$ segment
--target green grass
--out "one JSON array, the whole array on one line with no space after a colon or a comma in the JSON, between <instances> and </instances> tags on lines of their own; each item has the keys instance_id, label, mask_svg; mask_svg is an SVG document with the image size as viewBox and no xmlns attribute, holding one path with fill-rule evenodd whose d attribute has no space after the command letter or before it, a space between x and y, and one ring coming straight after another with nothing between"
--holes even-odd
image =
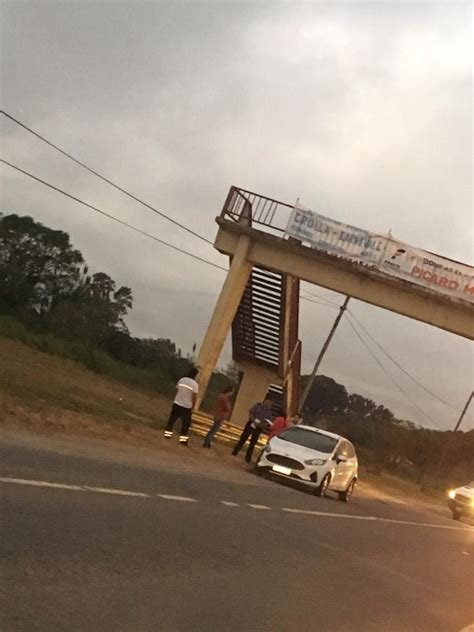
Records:
<instances>
[{"instance_id":1,"label":"green grass","mask_svg":"<svg viewBox=\"0 0 474 632\"><path fill-rule=\"evenodd\" d=\"M170 376L165 367L157 365L151 368L143 368L130 365L115 359L105 352L85 341L78 341L62 338L52 334L40 332L30 329L14 317L4 315L0 315L0 336L21 341L28 346L53 355L78 362L95 373L107 376L135 387L140 387L149 391L163 395L170 398L175 395L176 379ZM220 374L213 374L201 409L208 411L212 410L215 401L219 393L229 382Z\"/></svg>"},{"instance_id":2,"label":"green grass","mask_svg":"<svg viewBox=\"0 0 474 632\"><path fill-rule=\"evenodd\" d=\"M158 367L147 369L131 366L117 360L87 342L76 341L60 338L54 335L30 330L14 318L7 316L0 316L0 336L18 340L29 346L44 352L81 363L88 369L98 374L105 375L134 386L138 386L170 397L174 392L175 385L173 380Z\"/></svg>"}]
</instances>

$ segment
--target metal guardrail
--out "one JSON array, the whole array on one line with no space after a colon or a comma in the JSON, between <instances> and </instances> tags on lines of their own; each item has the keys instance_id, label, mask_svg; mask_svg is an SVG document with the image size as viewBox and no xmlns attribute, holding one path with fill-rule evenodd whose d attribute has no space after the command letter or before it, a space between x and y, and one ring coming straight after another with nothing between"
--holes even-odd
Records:
<instances>
[{"instance_id":1,"label":"metal guardrail","mask_svg":"<svg viewBox=\"0 0 474 632\"><path fill-rule=\"evenodd\" d=\"M282 202L238 187L232 186L230 190L220 216L251 225L255 224L263 226L278 233L284 232L290 215L293 210L294 205Z\"/></svg>"},{"instance_id":2,"label":"metal guardrail","mask_svg":"<svg viewBox=\"0 0 474 632\"><path fill-rule=\"evenodd\" d=\"M217 439L225 443L236 443L238 440L242 431L242 427L237 426L228 422L224 422L216 436ZM194 433L204 437L209 430L213 422L212 417L200 411L193 412L193 418L192 429ZM264 447L267 442L267 436L262 434L257 444L257 447Z\"/></svg>"}]
</instances>

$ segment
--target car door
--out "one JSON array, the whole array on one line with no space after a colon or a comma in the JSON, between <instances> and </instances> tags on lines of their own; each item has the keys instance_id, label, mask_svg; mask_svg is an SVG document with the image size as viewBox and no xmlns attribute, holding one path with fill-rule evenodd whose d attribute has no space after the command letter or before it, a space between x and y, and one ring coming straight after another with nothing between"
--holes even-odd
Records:
<instances>
[{"instance_id":1,"label":"car door","mask_svg":"<svg viewBox=\"0 0 474 632\"><path fill-rule=\"evenodd\" d=\"M348 441L346 441L346 453L347 459L345 474L345 485L344 489L346 489L352 479L357 476L358 463L356 454L354 446Z\"/></svg>"},{"instance_id":2,"label":"car door","mask_svg":"<svg viewBox=\"0 0 474 632\"><path fill-rule=\"evenodd\" d=\"M347 458L346 454L347 450L345 441L341 440L338 445L335 451L333 458L335 460L334 473L333 478L331 482L331 487L338 490L342 490L345 489L346 469L346 462L338 462L338 458L341 457Z\"/></svg>"},{"instance_id":3,"label":"car door","mask_svg":"<svg viewBox=\"0 0 474 632\"><path fill-rule=\"evenodd\" d=\"M342 439L336 450L335 457L342 456L345 460L336 464L334 483L332 486L341 491L346 490L356 471L356 457L354 448L350 442Z\"/></svg>"}]
</instances>

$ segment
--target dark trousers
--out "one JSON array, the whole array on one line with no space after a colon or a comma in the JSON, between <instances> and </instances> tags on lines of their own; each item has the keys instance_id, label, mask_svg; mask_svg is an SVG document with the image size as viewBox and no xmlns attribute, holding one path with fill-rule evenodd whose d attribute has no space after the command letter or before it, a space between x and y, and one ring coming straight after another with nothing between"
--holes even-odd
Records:
<instances>
[{"instance_id":1,"label":"dark trousers","mask_svg":"<svg viewBox=\"0 0 474 632\"><path fill-rule=\"evenodd\" d=\"M165 431L165 436L171 436L175 423L179 418L181 421L181 432L179 438L180 442L187 443L189 430L191 425L192 413L192 409L180 406L174 403L172 407L168 422Z\"/></svg>"},{"instance_id":2,"label":"dark trousers","mask_svg":"<svg viewBox=\"0 0 474 632\"><path fill-rule=\"evenodd\" d=\"M245 459L250 464L255 445L256 445L261 433L261 429L251 427L252 422L253 421L249 420L243 429L241 435L232 452L234 456L238 454L248 439L250 438L249 446L248 446L246 454Z\"/></svg>"},{"instance_id":3,"label":"dark trousers","mask_svg":"<svg viewBox=\"0 0 474 632\"><path fill-rule=\"evenodd\" d=\"M218 432L224 420L220 419L214 419L213 423L204 440L204 446L209 447L211 446L211 443L214 437Z\"/></svg>"}]
</instances>

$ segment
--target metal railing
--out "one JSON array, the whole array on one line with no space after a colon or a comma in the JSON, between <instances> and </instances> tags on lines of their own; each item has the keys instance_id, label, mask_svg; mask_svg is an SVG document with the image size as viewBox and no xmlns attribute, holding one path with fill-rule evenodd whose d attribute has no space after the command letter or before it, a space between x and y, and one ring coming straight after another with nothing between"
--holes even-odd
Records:
<instances>
[{"instance_id":1,"label":"metal railing","mask_svg":"<svg viewBox=\"0 0 474 632\"><path fill-rule=\"evenodd\" d=\"M221 213L221 217L231 219L237 222L248 224L250 226L257 224L268 228L279 233L284 232L294 205L275 200L247 190L232 186L230 190Z\"/></svg>"},{"instance_id":2,"label":"metal railing","mask_svg":"<svg viewBox=\"0 0 474 632\"><path fill-rule=\"evenodd\" d=\"M242 427L237 426L228 422L224 422L216 436L217 439L225 443L236 443L238 440L242 431ZM209 430L213 422L213 420L211 416L199 411L193 413L192 431L200 436L205 436ZM267 442L267 436L262 434L257 444L257 447L264 447Z\"/></svg>"}]
</instances>

